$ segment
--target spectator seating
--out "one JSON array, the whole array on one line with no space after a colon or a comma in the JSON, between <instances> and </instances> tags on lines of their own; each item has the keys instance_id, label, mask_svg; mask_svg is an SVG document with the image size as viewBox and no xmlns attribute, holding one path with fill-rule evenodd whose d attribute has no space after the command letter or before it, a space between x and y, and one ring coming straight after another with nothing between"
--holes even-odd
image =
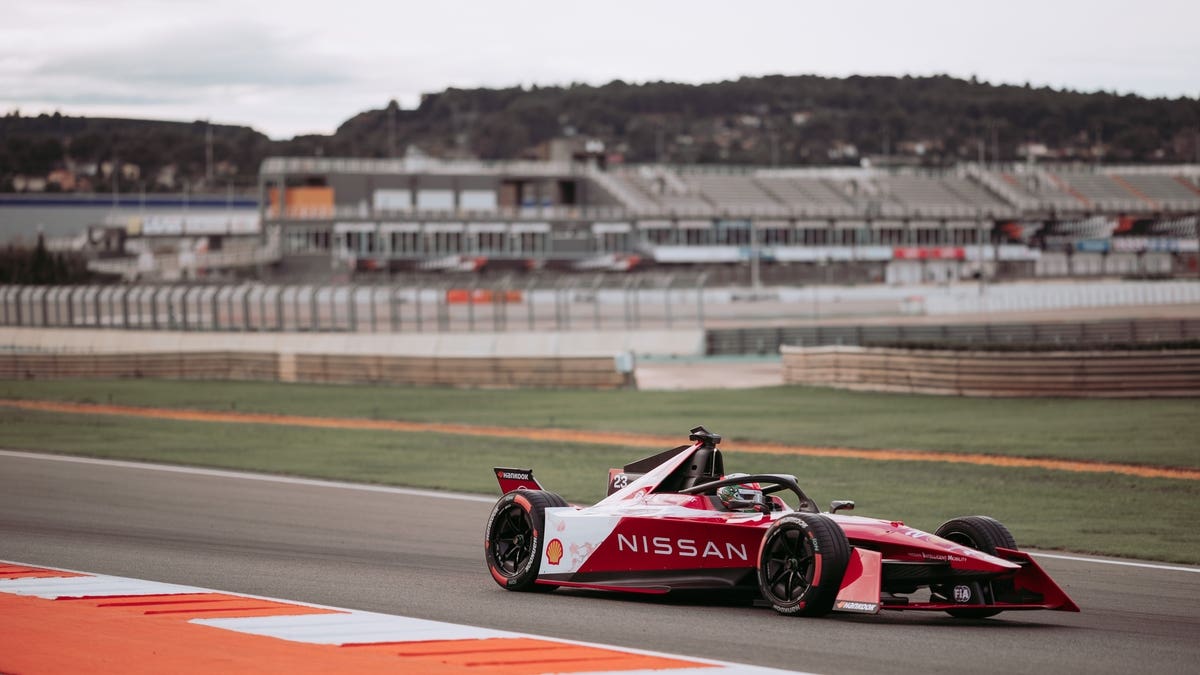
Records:
<instances>
[{"instance_id":1,"label":"spectator seating","mask_svg":"<svg viewBox=\"0 0 1200 675\"><path fill-rule=\"evenodd\" d=\"M1067 185L1071 193L1096 207L1119 210L1134 210L1146 208L1152 204L1111 177L1103 174L1071 172L1052 174L1053 177Z\"/></svg>"},{"instance_id":2,"label":"spectator seating","mask_svg":"<svg viewBox=\"0 0 1200 675\"><path fill-rule=\"evenodd\" d=\"M701 193L718 208L753 209L780 207L781 203L755 183L751 176L746 175L693 174L683 178L696 193Z\"/></svg>"},{"instance_id":3,"label":"spectator seating","mask_svg":"<svg viewBox=\"0 0 1200 675\"><path fill-rule=\"evenodd\" d=\"M755 180L763 190L768 192L779 202L789 207L801 209L814 206L839 208L852 206L853 202L833 181L826 179L808 178L760 177Z\"/></svg>"},{"instance_id":4,"label":"spectator seating","mask_svg":"<svg viewBox=\"0 0 1200 675\"><path fill-rule=\"evenodd\" d=\"M1189 187L1184 180L1173 176L1149 174L1115 174L1112 179L1122 183L1146 198L1162 205L1177 208L1200 208L1200 192L1194 187Z\"/></svg>"},{"instance_id":5,"label":"spectator seating","mask_svg":"<svg viewBox=\"0 0 1200 675\"><path fill-rule=\"evenodd\" d=\"M1012 186L1020 198L1040 208L1060 210L1075 210L1087 205L1086 199L1073 195L1068 191L1069 187L1059 179L1041 171L1019 174L1001 172L1001 177Z\"/></svg>"},{"instance_id":6,"label":"spectator seating","mask_svg":"<svg viewBox=\"0 0 1200 675\"><path fill-rule=\"evenodd\" d=\"M706 171L701 167L679 170L663 165L605 171L603 184L623 206L639 213L658 211L697 217L715 217L722 213L803 217L808 213L823 217L859 216L871 210L876 218L969 218L983 213L999 218L1018 217L1021 211L1069 213L1108 213L1112 215L1188 211L1200 208L1200 186L1194 185L1191 177L1160 173L1121 172L1105 173L1078 169L1052 170L1042 167L1018 167L1011 171L966 166L958 175L930 175L873 171L787 172L766 169L725 172Z\"/></svg>"}]
</instances>

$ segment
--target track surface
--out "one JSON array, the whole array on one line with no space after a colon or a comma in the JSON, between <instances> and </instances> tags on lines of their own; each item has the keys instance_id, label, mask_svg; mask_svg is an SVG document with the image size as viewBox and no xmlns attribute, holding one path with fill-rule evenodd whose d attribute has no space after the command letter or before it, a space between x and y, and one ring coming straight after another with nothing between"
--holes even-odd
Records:
<instances>
[{"instance_id":1,"label":"track surface","mask_svg":"<svg viewBox=\"0 0 1200 675\"><path fill-rule=\"evenodd\" d=\"M1200 657L1200 573L1161 566L1133 567L1047 558L1039 561L1083 608L1083 614L1050 612L1010 613L991 620L962 621L936 614L885 613L874 617L786 618L762 608L706 605L562 591L547 595L507 593L494 585L482 564L482 528L492 499L447 499L388 489L355 489L306 481L284 482L256 480L211 471L191 473L0 454L0 558L425 618L769 666L823 672L1193 672Z\"/></svg>"}]
</instances>

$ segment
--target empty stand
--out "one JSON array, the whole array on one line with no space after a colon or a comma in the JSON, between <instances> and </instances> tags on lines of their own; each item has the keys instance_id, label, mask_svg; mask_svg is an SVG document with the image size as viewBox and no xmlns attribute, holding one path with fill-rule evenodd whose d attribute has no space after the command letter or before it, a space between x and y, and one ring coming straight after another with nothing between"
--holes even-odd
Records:
<instances>
[{"instance_id":1,"label":"empty stand","mask_svg":"<svg viewBox=\"0 0 1200 675\"><path fill-rule=\"evenodd\" d=\"M1124 184L1130 189L1166 208L1177 209L1200 208L1200 193L1193 188L1189 187L1185 181L1174 176L1164 175L1115 174L1113 179Z\"/></svg>"},{"instance_id":2,"label":"empty stand","mask_svg":"<svg viewBox=\"0 0 1200 675\"><path fill-rule=\"evenodd\" d=\"M756 179L763 190L769 192L778 202L801 212L818 209L849 212L853 210L854 203L832 179L811 178L760 177Z\"/></svg>"},{"instance_id":3,"label":"empty stand","mask_svg":"<svg viewBox=\"0 0 1200 675\"><path fill-rule=\"evenodd\" d=\"M1089 206L1087 198L1069 193L1069 185L1041 170L1028 173L1020 174L1001 172L999 177L1008 184L1023 205L1038 209L1076 211Z\"/></svg>"},{"instance_id":4,"label":"empty stand","mask_svg":"<svg viewBox=\"0 0 1200 675\"><path fill-rule=\"evenodd\" d=\"M702 194L717 207L723 209L741 209L759 211L780 207L784 205L756 183L750 175L695 174L684 177L686 182L698 193Z\"/></svg>"},{"instance_id":5,"label":"empty stand","mask_svg":"<svg viewBox=\"0 0 1200 675\"><path fill-rule=\"evenodd\" d=\"M1011 209L1010 205L1005 202L989 191L987 187L966 177L947 177L940 180L946 189L957 196L970 207L988 212L997 212Z\"/></svg>"},{"instance_id":6,"label":"empty stand","mask_svg":"<svg viewBox=\"0 0 1200 675\"><path fill-rule=\"evenodd\" d=\"M1153 202L1140 196L1134 191L1107 175L1091 173L1064 173L1049 174L1052 178L1065 184L1067 191L1095 207L1114 210L1141 210L1156 206Z\"/></svg>"}]
</instances>

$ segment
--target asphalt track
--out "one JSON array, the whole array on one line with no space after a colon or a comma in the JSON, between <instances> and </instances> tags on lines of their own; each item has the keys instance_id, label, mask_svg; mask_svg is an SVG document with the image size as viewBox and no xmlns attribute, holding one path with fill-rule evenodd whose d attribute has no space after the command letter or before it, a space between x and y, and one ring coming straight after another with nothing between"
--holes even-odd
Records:
<instances>
[{"instance_id":1,"label":"asphalt track","mask_svg":"<svg viewBox=\"0 0 1200 675\"><path fill-rule=\"evenodd\" d=\"M1081 614L1054 612L1009 613L990 620L964 621L937 614L906 613L803 619L781 617L767 609L565 591L548 594L515 594L497 588L482 564L482 530L491 497L445 498L411 491L293 480L265 480L215 470L177 471L111 462L78 462L0 452L0 559L77 569L558 637L768 666L819 672L1007 672L1194 672L1200 656L1200 569L1166 565L1129 566L1045 556L1039 561L1084 610Z\"/></svg>"}]
</instances>

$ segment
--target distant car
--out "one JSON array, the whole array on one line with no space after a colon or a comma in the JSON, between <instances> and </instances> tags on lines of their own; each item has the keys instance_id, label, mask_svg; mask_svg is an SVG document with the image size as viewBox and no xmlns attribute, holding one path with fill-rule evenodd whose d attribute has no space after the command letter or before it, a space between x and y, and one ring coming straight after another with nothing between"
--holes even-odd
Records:
<instances>
[{"instance_id":1,"label":"distant car","mask_svg":"<svg viewBox=\"0 0 1200 675\"><path fill-rule=\"evenodd\" d=\"M835 611L875 614L881 610L945 611L956 617L981 618L1012 610L1080 610L1028 554L1020 551L1007 528L985 515L952 518L931 534L891 520L844 515L854 502L834 501L829 513L821 513L790 474L725 475L719 436L699 427L691 430L690 443L609 471L609 496L591 507L572 506L540 485L529 469L495 468L503 494L488 517L485 534L485 560L491 575L500 586L513 591L549 590L558 587L655 594L677 591L726 591L764 600L781 614L819 616ZM794 495L795 509L778 496L783 493Z\"/></svg>"}]
</instances>

